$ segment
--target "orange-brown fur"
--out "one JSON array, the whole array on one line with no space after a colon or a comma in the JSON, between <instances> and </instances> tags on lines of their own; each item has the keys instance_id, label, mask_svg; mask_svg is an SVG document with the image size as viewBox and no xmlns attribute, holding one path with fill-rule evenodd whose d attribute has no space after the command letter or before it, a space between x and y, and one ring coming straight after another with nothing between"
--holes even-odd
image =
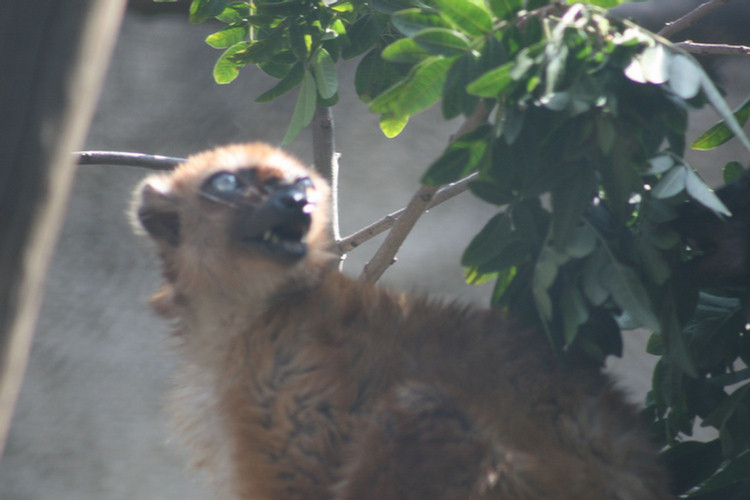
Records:
<instances>
[{"instance_id":1,"label":"orange-brown fur","mask_svg":"<svg viewBox=\"0 0 750 500\"><path fill-rule=\"evenodd\" d=\"M194 463L213 472L219 498L227 500L420 500L507 499L653 500L669 498L662 473L630 407L599 372L586 368L560 367L539 335L518 329L498 313L399 295L349 279L332 269L325 228L327 188L323 180L290 157L262 143L224 147L192 157L173 173L151 177L136 192L136 209L174 216L179 222L179 243L165 241L158 226L147 229L158 245L167 283L153 301L160 314L175 319L183 365L174 399L177 424L193 449ZM276 176L290 182L302 175L311 177L318 197L304 257L294 262L281 262L233 242L228 226L235 208L200 198L196 193L210 173L254 167L260 183Z\"/></svg>"}]
</instances>

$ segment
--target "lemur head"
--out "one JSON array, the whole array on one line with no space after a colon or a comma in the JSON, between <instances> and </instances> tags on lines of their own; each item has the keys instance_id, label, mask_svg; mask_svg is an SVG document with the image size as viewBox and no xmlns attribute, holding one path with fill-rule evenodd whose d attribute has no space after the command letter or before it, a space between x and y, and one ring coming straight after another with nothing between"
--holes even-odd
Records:
<instances>
[{"instance_id":1,"label":"lemur head","mask_svg":"<svg viewBox=\"0 0 750 500\"><path fill-rule=\"evenodd\" d=\"M136 223L158 246L167 282L182 292L212 288L233 289L237 286L253 286L278 276L280 270L303 270L330 260L326 231L327 221L328 186L322 178L287 154L266 144L253 143L219 148L192 156L170 173L150 176L136 190L133 208Z\"/></svg>"}]
</instances>

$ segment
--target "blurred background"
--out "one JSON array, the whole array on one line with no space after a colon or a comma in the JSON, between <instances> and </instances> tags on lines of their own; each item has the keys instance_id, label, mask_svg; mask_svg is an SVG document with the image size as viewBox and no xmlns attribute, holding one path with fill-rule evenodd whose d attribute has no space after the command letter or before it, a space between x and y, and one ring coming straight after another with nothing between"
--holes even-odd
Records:
<instances>
[{"instance_id":1,"label":"blurred background","mask_svg":"<svg viewBox=\"0 0 750 500\"><path fill-rule=\"evenodd\" d=\"M179 441L171 439L164 402L175 360L167 345L168 326L152 314L146 302L161 280L148 244L132 235L126 215L132 189L149 172L135 167L85 166L79 168L66 220L47 281L46 293L28 370L0 470L0 500L194 500L210 498L198 477L187 469ZM258 140L279 144L292 114L296 92L262 106L252 101L275 82L255 68L246 67L231 85L218 86L210 74L219 52L202 41L219 25L189 25L184 4L153 4L147 0L131 1L85 149L141 152L182 157L224 143ZM356 60L339 64L340 102L334 109L337 150L341 152L340 206L343 236L405 205L418 186L419 175L439 154L460 122L444 122L437 108L415 118L398 138L388 141L380 132L377 119L357 97L352 87ZM495 211L466 194L435 208L421 220L381 282L395 289L486 305L490 289L465 285L459 261L463 248ZM699 41L748 44L750 3L738 0L713 15L685 37ZM628 333L624 359L613 361L609 367L634 400L642 399L650 384L652 360L643 350L645 333ZM746 97L750 73L750 59L726 57L709 61L709 68L729 92L727 100L734 107ZM701 2L689 0L654 1L623 6L621 14L634 17L655 30ZM737 145L728 144L719 159L715 154L693 154L688 159L713 184L718 184L722 165L730 159L748 160ZM356 276L383 238L378 238L354 250L345 261L345 272ZM288 149L308 164L313 163L310 131L304 131ZM692 138L718 120L709 109L691 116Z\"/></svg>"}]
</instances>

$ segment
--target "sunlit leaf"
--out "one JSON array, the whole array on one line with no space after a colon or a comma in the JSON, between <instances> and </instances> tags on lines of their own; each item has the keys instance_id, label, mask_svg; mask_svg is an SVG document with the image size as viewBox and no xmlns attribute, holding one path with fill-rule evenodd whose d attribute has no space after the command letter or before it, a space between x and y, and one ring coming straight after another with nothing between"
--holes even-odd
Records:
<instances>
[{"instance_id":1,"label":"sunlit leaf","mask_svg":"<svg viewBox=\"0 0 750 500\"><path fill-rule=\"evenodd\" d=\"M459 32L450 29L438 28L430 28L419 31L412 38L415 43L425 50L433 54L449 56L460 55L469 50L469 40Z\"/></svg>"},{"instance_id":2,"label":"sunlit leaf","mask_svg":"<svg viewBox=\"0 0 750 500\"><path fill-rule=\"evenodd\" d=\"M375 113L398 115L398 116L411 115L421 112L433 105L440 99L447 72L453 62L453 59L438 57L434 57L426 60L414 67L408 76L372 101L370 105L370 110Z\"/></svg>"},{"instance_id":3,"label":"sunlit leaf","mask_svg":"<svg viewBox=\"0 0 750 500\"><path fill-rule=\"evenodd\" d=\"M393 138L400 134L408 122L410 116L400 116L382 115L379 120L380 129L387 138Z\"/></svg>"},{"instance_id":4,"label":"sunlit leaf","mask_svg":"<svg viewBox=\"0 0 750 500\"><path fill-rule=\"evenodd\" d=\"M415 41L410 38L402 38L392 43L385 48L382 53L383 59L393 62L404 63L417 63L430 56L430 53L418 45Z\"/></svg>"},{"instance_id":5,"label":"sunlit leaf","mask_svg":"<svg viewBox=\"0 0 750 500\"><path fill-rule=\"evenodd\" d=\"M691 148L698 150L711 150L723 144L735 136L723 119L704 133L691 144ZM750 97L744 103L737 108L733 113L740 126L744 126L750 116Z\"/></svg>"},{"instance_id":6,"label":"sunlit leaf","mask_svg":"<svg viewBox=\"0 0 750 500\"><path fill-rule=\"evenodd\" d=\"M317 101L317 93L315 79L310 71L305 71L297 101L290 123L282 143L285 146L291 143L301 130L310 124L314 115Z\"/></svg>"},{"instance_id":7,"label":"sunlit leaf","mask_svg":"<svg viewBox=\"0 0 750 500\"><path fill-rule=\"evenodd\" d=\"M646 48L641 54L639 58L640 65L642 69L643 76L647 82L654 84L663 84L668 80L671 61L671 55L662 44L655 44L654 46Z\"/></svg>"},{"instance_id":8,"label":"sunlit leaf","mask_svg":"<svg viewBox=\"0 0 750 500\"><path fill-rule=\"evenodd\" d=\"M246 49L249 44L246 42L240 42L226 50L218 59L214 66L213 75L216 82L220 84L227 84L234 80L239 75L239 69L241 66L231 61L233 55Z\"/></svg>"},{"instance_id":9,"label":"sunlit leaf","mask_svg":"<svg viewBox=\"0 0 750 500\"><path fill-rule=\"evenodd\" d=\"M491 31L492 27L492 20L490 15L484 6L483 2L472 3L466 0L462 1L450 0L433 0L439 10L441 16L447 19L459 29L469 35L482 35Z\"/></svg>"},{"instance_id":10,"label":"sunlit leaf","mask_svg":"<svg viewBox=\"0 0 750 500\"><path fill-rule=\"evenodd\" d=\"M227 48L239 42L243 41L246 37L248 32L247 25L243 24L232 24L221 30L208 36L205 41L209 45L215 48Z\"/></svg>"}]
</instances>

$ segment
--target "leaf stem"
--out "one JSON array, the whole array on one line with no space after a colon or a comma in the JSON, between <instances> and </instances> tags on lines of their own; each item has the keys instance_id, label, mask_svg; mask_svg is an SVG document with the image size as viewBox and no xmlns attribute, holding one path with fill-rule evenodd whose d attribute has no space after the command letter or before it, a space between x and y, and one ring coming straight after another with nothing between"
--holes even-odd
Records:
<instances>
[{"instance_id":1,"label":"leaf stem","mask_svg":"<svg viewBox=\"0 0 750 500\"><path fill-rule=\"evenodd\" d=\"M338 160L340 155L335 151L334 122L332 111L330 107L318 106L315 112L312 129L313 136L314 163L316 171L322 175L329 183L331 190L331 223L329 228L331 241L337 242L340 238L339 212L338 201L338 175L339 167Z\"/></svg>"}]
</instances>

